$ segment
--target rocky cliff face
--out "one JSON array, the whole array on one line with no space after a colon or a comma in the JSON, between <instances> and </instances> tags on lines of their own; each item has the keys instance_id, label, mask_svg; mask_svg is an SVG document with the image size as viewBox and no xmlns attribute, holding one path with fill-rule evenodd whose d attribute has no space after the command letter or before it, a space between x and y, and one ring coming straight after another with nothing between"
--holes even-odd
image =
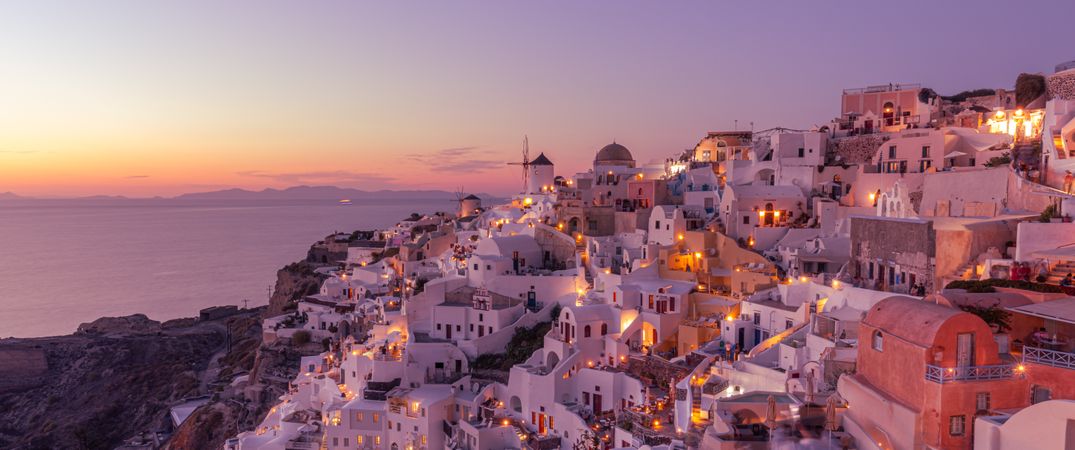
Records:
<instances>
[{"instance_id":1,"label":"rocky cliff face","mask_svg":"<svg viewBox=\"0 0 1075 450\"><path fill-rule=\"evenodd\" d=\"M157 436L167 440L165 447L176 449L220 448L226 439L259 423L296 374L301 356L320 353L320 344L297 349L285 346L262 347L261 319L294 309L298 298L318 292L322 278L306 263L294 263L280 270L270 307L239 311L234 315L204 314L202 320L191 318L160 323L140 314L124 317L103 318L83 325L71 336L0 340L0 448L39 449L112 449L134 436ZM180 428L172 431L169 408L188 398L206 396L210 402L196 410ZM232 383L246 373L249 377L247 383Z\"/></svg>"},{"instance_id":2,"label":"rocky cliff face","mask_svg":"<svg viewBox=\"0 0 1075 450\"><path fill-rule=\"evenodd\" d=\"M321 285L325 277L314 272L315 266L305 261L300 261L288 265L278 271L277 278L272 297L270 298L269 307L265 317L276 316L295 309L298 300L305 296L318 293Z\"/></svg>"},{"instance_id":3,"label":"rocky cliff face","mask_svg":"<svg viewBox=\"0 0 1075 450\"><path fill-rule=\"evenodd\" d=\"M263 344L259 336L253 347L237 353L244 360L233 365L249 370L247 382L237 391L218 393L210 402L196 410L175 432L164 448L171 449L204 449L221 448L227 439L243 431L252 430L267 414L269 410L287 390L289 381L296 376L302 356L319 354L322 350L320 344L312 344L299 348L280 343L269 346ZM278 270L277 280L270 303L263 316L270 317L295 309L299 298L318 292L324 277L315 273L313 266L305 262L297 262Z\"/></svg>"},{"instance_id":4,"label":"rocky cliff face","mask_svg":"<svg viewBox=\"0 0 1075 450\"><path fill-rule=\"evenodd\" d=\"M234 336L243 324L259 326L259 310L247 310L228 318L202 322L186 319L162 323L150 320L143 315L102 319L79 327L80 331L70 336L0 340L0 353L20 357L0 360L0 378L8 381L8 387L0 392L0 448L53 448L110 449L143 430L167 429L169 406L185 398L204 394L206 390L204 376L214 362L214 355L226 348L229 325ZM253 334L260 337L260 327Z\"/></svg>"}]
</instances>

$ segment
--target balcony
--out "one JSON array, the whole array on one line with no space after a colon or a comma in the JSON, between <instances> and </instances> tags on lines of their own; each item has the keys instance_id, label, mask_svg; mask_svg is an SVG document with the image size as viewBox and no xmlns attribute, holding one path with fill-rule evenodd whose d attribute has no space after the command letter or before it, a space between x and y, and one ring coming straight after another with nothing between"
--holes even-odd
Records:
<instances>
[{"instance_id":1,"label":"balcony","mask_svg":"<svg viewBox=\"0 0 1075 450\"><path fill-rule=\"evenodd\" d=\"M1026 363L1033 363L1055 367L1075 370L1075 353L1066 352L1035 347L1025 346L1023 349L1023 361Z\"/></svg>"},{"instance_id":2,"label":"balcony","mask_svg":"<svg viewBox=\"0 0 1075 450\"><path fill-rule=\"evenodd\" d=\"M1010 379L1014 370L1012 365L1008 364L1004 365L975 366L959 367L950 367L946 368L933 365L926 365L925 380L941 384L964 381L980 381Z\"/></svg>"}]
</instances>

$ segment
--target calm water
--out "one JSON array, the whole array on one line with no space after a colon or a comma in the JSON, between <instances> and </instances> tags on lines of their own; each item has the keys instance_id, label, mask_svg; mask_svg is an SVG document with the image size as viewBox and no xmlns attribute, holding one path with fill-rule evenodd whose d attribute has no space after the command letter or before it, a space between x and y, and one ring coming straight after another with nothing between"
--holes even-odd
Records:
<instances>
[{"instance_id":1,"label":"calm water","mask_svg":"<svg viewBox=\"0 0 1075 450\"><path fill-rule=\"evenodd\" d=\"M69 334L80 324L100 317L144 313L156 320L194 316L200 308L217 305L241 305L244 298L253 306L266 304L278 268L304 257L310 244L332 232L388 227L411 213L453 209L453 204L443 199L405 202L358 202L348 207L329 202L263 202L249 205L226 202L176 204L98 205L46 202L0 207L0 337L23 337Z\"/></svg>"}]
</instances>

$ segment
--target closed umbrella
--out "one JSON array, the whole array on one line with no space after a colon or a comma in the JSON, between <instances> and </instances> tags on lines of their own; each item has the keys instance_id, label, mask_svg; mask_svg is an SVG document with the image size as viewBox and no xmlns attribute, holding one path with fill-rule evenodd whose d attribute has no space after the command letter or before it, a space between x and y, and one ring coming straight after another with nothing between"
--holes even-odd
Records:
<instances>
[{"instance_id":1,"label":"closed umbrella","mask_svg":"<svg viewBox=\"0 0 1075 450\"><path fill-rule=\"evenodd\" d=\"M773 395L769 395L767 399L766 415L765 420L765 424L769 429L769 439L771 442L774 429L775 429L777 412L776 409L776 400Z\"/></svg>"},{"instance_id":2,"label":"closed umbrella","mask_svg":"<svg viewBox=\"0 0 1075 450\"><path fill-rule=\"evenodd\" d=\"M805 378L806 401L812 404L814 401L815 379L814 381L813 371L807 371Z\"/></svg>"},{"instance_id":3,"label":"closed umbrella","mask_svg":"<svg viewBox=\"0 0 1075 450\"><path fill-rule=\"evenodd\" d=\"M832 434L838 427L836 412L837 405L836 396L832 395L827 399L825 410L825 428L829 433L828 445L831 449Z\"/></svg>"}]
</instances>

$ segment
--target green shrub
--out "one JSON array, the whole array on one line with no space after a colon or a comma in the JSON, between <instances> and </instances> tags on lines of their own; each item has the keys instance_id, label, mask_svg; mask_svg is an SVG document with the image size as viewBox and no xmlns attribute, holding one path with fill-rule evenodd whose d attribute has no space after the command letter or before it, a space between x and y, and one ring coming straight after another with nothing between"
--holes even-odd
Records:
<instances>
[{"instance_id":1,"label":"green shrub","mask_svg":"<svg viewBox=\"0 0 1075 450\"><path fill-rule=\"evenodd\" d=\"M292 336L292 341L293 345L299 346L304 345L310 342L311 338L310 333L304 330L300 330L295 332Z\"/></svg>"}]
</instances>

